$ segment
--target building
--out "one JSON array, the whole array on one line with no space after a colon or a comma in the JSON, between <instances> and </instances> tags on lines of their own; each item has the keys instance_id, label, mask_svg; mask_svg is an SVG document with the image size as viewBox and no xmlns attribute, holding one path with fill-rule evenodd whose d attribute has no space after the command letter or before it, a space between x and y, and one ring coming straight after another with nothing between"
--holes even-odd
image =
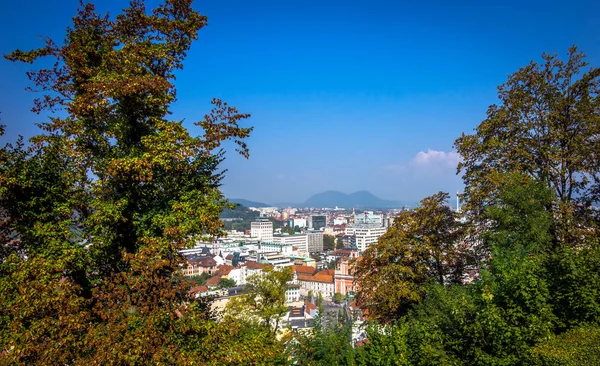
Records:
<instances>
[{"instance_id":1,"label":"building","mask_svg":"<svg viewBox=\"0 0 600 366\"><path fill-rule=\"evenodd\" d=\"M251 223L251 238L263 242L273 242L273 223L269 220L259 220Z\"/></svg>"},{"instance_id":2,"label":"building","mask_svg":"<svg viewBox=\"0 0 600 366\"><path fill-rule=\"evenodd\" d=\"M334 274L334 270L325 270L315 273L314 275L302 274L298 271L296 273L296 281L300 286L303 289L307 291L312 291L314 294L319 293L321 294L323 298L332 299L335 293Z\"/></svg>"},{"instance_id":3,"label":"building","mask_svg":"<svg viewBox=\"0 0 600 366\"><path fill-rule=\"evenodd\" d=\"M288 219L287 225L292 228L294 228L297 226L300 228L306 228L307 226L307 220L303 218L294 218L289 220Z\"/></svg>"},{"instance_id":4,"label":"building","mask_svg":"<svg viewBox=\"0 0 600 366\"><path fill-rule=\"evenodd\" d=\"M311 216L311 225L310 227L314 230L320 230L325 227L326 227L327 223L327 218L326 216L318 215L315 215Z\"/></svg>"},{"instance_id":5,"label":"building","mask_svg":"<svg viewBox=\"0 0 600 366\"><path fill-rule=\"evenodd\" d=\"M307 233L308 251L309 253L318 252L322 252L323 250L323 232L321 231L308 231Z\"/></svg>"},{"instance_id":6,"label":"building","mask_svg":"<svg viewBox=\"0 0 600 366\"><path fill-rule=\"evenodd\" d=\"M277 268L282 267L290 267L295 264L290 258L285 256L282 252L270 252L266 253L260 254L260 259L259 263L264 264L270 265Z\"/></svg>"},{"instance_id":7,"label":"building","mask_svg":"<svg viewBox=\"0 0 600 366\"><path fill-rule=\"evenodd\" d=\"M356 258L360 258L357 250L339 250L338 253L333 252L340 255L336 267L334 275L335 288L335 292L345 296L349 293L357 292L354 285L354 266L349 262Z\"/></svg>"},{"instance_id":8,"label":"building","mask_svg":"<svg viewBox=\"0 0 600 366\"><path fill-rule=\"evenodd\" d=\"M207 257L200 257L202 258L189 259L187 268L183 269L183 276L198 276L204 273L212 276L217 269L217 262L213 258Z\"/></svg>"},{"instance_id":9,"label":"building","mask_svg":"<svg viewBox=\"0 0 600 366\"><path fill-rule=\"evenodd\" d=\"M386 228L382 227L350 227L346 229L346 236L354 236L353 240L354 240L353 246L357 248L360 252L364 252L370 245L377 242L378 238L386 232Z\"/></svg>"},{"instance_id":10,"label":"building","mask_svg":"<svg viewBox=\"0 0 600 366\"><path fill-rule=\"evenodd\" d=\"M371 211L365 211L362 213L358 213L354 215L354 227L379 227L383 226L383 214L375 214Z\"/></svg>"},{"instance_id":11,"label":"building","mask_svg":"<svg viewBox=\"0 0 600 366\"><path fill-rule=\"evenodd\" d=\"M295 302L300 300L300 286L296 284L289 284L285 294L287 304L288 303Z\"/></svg>"},{"instance_id":12,"label":"building","mask_svg":"<svg viewBox=\"0 0 600 366\"><path fill-rule=\"evenodd\" d=\"M277 235L273 236L273 243L278 244L284 246L288 246L290 245L298 249L298 254L308 256L308 238L307 234L297 234L295 235L283 234L281 235Z\"/></svg>"}]
</instances>

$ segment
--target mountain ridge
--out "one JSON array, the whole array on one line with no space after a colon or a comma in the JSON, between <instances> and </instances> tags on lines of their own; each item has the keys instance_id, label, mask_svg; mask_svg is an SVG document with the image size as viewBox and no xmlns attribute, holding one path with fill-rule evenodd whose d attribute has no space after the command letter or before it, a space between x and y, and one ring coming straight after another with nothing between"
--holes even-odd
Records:
<instances>
[{"instance_id":1,"label":"mountain ridge","mask_svg":"<svg viewBox=\"0 0 600 366\"><path fill-rule=\"evenodd\" d=\"M231 203L234 203L239 204L246 207L258 207L256 208L265 207L273 207L270 205L265 203L253 201L248 200L240 198L231 198L227 200Z\"/></svg>"},{"instance_id":2,"label":"mountain ridge","mask_svg":"<svg viewBox=\"0 0 600 366\"><path fill-rule=\"evenodd\" d=\"M348 194L338 191L330 190L324 192L318 193L308 198L304 204L307 207L331 207L354 208L399 208L405 205L402 202L382 199L374 195L370 192L366 190L361 190Z\"/></svg>"}]
</instances>

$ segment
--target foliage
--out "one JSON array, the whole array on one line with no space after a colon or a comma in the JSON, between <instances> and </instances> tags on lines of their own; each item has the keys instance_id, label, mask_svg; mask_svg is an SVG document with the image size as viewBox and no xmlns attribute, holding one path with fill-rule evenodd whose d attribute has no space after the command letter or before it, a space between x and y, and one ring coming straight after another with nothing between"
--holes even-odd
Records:
<instances>
[{"instance_id":1,"label":"foliage","mask_svg":"<svg viewBox=\"0 0 600 366\"><path fill-rule=\"evenodd\" d=\"M205 285L207 280L211 277L210 276L208 273L204 272L202 274L195 276L189 277L189 280L195 284L193 285L200 286Z\"/></svg>"},{"instance_id":2,"label":"foliage","mask_svg":"<svg viewBox=\"0 0 600 366\"><path fill-rule=\"evenodd\" d=\"M296 333L295 342L292 347L293 363L297 365L354 365L354 355L352 346L350 341L351 335L351 325L344 326L328 330L320 328L316 328L307 334L303 333Z\"/></svg>"},{"instance_id":3,"label":"foliage","mask_svg":"<svg viewBox=\"0 0 600 366\"><path fill-rule=\"evenodd\" d=\"M378 326L372 323L367 329L367 339L362 346L355 347L355 365L362 365L387 366L408 366L408 348L406 344L406 335L405 337L406 328L399 324L391 324L385 327Z\"/></svg>"},{"instance_id":4,"label":"foliage","mask_svg":"<svg viewBox=\"0 0 600 366\"><path fill-rule=\"evenodd\" d=\"M357 299L360 305L368 309L371 316L382 321L391 321L404 315L412 304L419 302L424 295L427 282L432 281L440 283L461 281L464 259L457 245L457 240L460 234L460 225L451 209L445 204L449 194L441 192L421 200L421 206L411 211L403 211L398 214L392 227L381 237L377 243L370 246L365 252L362 259L356 262L355 279L359 288Z\"/></svg>"},{"instance_id":5,"label":"foliage","mask_svg":"<svg viewBox=\"0 0 600 366\"><path fill-rule=\"evenodd\" d=\"M576 328L562 334L557 337L541 343L535 346L532 351L533 357L532 365L548 366L553 365L575 366L582 365L600 365L600 329L596 327L594 328Z\"/></svg>"},{"instance_id":6,"label":"foliage","mask_svg":"<svg viewBox=\"0 0 600 366\"><path fill-rule=\"evenodd\" d=\"M336 304L340 304L344 301L344 297L341 293L337 292L334 295L333 300Z\"/></svg>"},{"instance_id":7,"label":"foliage","mask_svg":"<svg viewBox=\"0 0 600 366\"><path fill-rule=\"evenodd\" d=\"M234 280L225 278L222 278L219 282L218 287L221 289L226 289L231 288L236 286L236 282Z\"/></svg>"},{"instance_id":8,"label":"foliage","mask_svg":"<svg viewBox=\"0 0 600 366\"><path fill-rule=\"evenodd\" d=\"M283 226L281 230L283 234L285 234L294 235L295 233L294 229L292 227L288 226Z\"/></svg>"},{"instance_id":9,"label":"foliage","mask_svg":"<svg viewBox=\"0 0 600 366\"><path fill-rule=\"evenodd\" d=\"M6 56L10 60L31 63L44 56L55 59L49 68L27 72L32 82L44 95L35 100L34 111L42 113L63 110L40 125L43 133L33 138L27 149L21 140L0 150L0 349L3 364L181 364L268 363L284 356L283 350L269 332L236 325L214 323L204 305L186 295L191 283L181 280L179 270L186 260L177 251L194 243L194 236L221 234L220 212L228 205L218 187L224 174L218 168L224 157L220 147L224 140L233 140L242 156L249 156L244 140L253 129L238 126L248 116L219 100L213 100L213 110L195 124L205 132L201 137L191 137L180 121L168 121L169 108L176 96L173 80L199 30L206 24L206 18L193 9L190 0L165 0L150 12L142 1L134 0L118 17L96 14L93 5L83 3L61 46L48 39L44 47L31 51L16 51Z\"/></svg>"},{"instance_id":10,"label":"foliage","mask_svg":"<svg viewBox=\"0 0 600 366\"><path fill-rule=\"evenodd\" d=\"M568 60L563 61L556 55L543 54L543 63L532 62L508 77L508 81L498 88L499 105L493 105L488 108L487 117L477 128L475 134L469 135L464 134L454 142L457 152L465 159L457 165L459 172L464 170L465 194L465 209L476 215L480 214L486 204L493 203L503 173L522 172L553 189L557 202L553 209L561 224L558 240L564 241L568 231L575 227L569 223L575 212L574 202L582 203L586 207L599 198L600 166L597 153L600 149L600 141L597 137L600 132L600 99L598 95L600 88L600 68L589 68L583 53L572 47L568 53Z\"/></svg>"},{"instance_id":11,"label":"foliage","mask_svg":"<svg viewBox=\"0 0 600 366\"><path fill-rule=\"evenodd\" d=\"M326 250L334 250L336 247L335 243L336 239L335 236L324 234L323 237L323 249Z\"/></svg>"},{"instance_id":12,"label":"foliage","mask_svg":"<svg viewBox=\"0 0 600 366\"><path fill-rule=\"evenodd\" d=\"M276 335L279 328L279 324L281 319L288 311L285 294L288 288L288 283L292 278L292 272L290 267L278 269L274 269L271 267L265 267L261 273L249 276L245 287L247 294L234 297L227 304L225 310L225 317L244 321L251 324L256 324L267 329L272 330L272 334Z\"/></svg>"}]
</instances>

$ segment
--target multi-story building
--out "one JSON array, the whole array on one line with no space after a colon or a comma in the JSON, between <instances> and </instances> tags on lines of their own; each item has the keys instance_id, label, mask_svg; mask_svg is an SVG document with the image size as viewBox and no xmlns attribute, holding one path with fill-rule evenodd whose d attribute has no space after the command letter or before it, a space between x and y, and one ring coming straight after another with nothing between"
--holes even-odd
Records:
<instances>
[{"instance_id":1,"label":"multi-story building","mask_svg":"<svg viewBox=\"0 0 600 366\"><path fill-rule=\"evenodd\" d=\"M259 220L251 223L251 238L263 242L273 242L273 224L270 220L262 219L264 220Z\"/></svg>"},{"instance_id":2,"label":"multi-story building","mask_svg":"<svg viewBox=\"0 0 600 366\"><path fill-rule=\"evenodd\" d=\"M307 226L307 220L303 218L294 218L288 220L287 225L292 228L294 228L297 226L300 228L306 228Z\"/></svg>"},{"instance_id":3,"label":"multi-story building","mask_svg":"<svg viewBox=\"0 0 600 366\"><path fill-rule=\"evenodd\" d=\"M319 252L323 251L323 233L324 232L316 230L318 231L309 231L307 232L308 244L308 252L310 253L315 252Z\"/></svg>"},{"instance_id":4,"label":"multi-story building","mask_svg":"<svg viewBox=\"0 0 600 366\"><path fill-rule=\"evenodd\" d=\"M306 291L312 291L314 294L319 293L326 299L332 299L334 295L335 291L334 280L334 275L333 270L323 270L312 275L297 273L296 276L296 280L300 287Z\"/></svg>"},{"instance_id":5,"label":"multi-story building","mask_svg":"<svg viewBox=\"0 0 600 366\"><path fill-rule=\"evenodd\" d=\"M327 224L327 217L322 215L315 215L311 216L311 223L310 227L314 230L320 230L326 226Z\"/></svg>"},{"instance_id":6,"label":"multi-story building","mask_svg":"<svg viewBox=\"0 0 600 366\"><path fill-rule=\"evenodd\" d=\"M358 251L352 250L353 251L340 250L340 257L337 263L334 276L335 288L335 292L339 293L345 296L349 293L356 291L354 284L354 266L350 262L352 259L359 258L359 254Z\"/></svg>"},{"instance_id":7,"label":"multi-story building","mask_svg":"<svg viewBox=\"0 0 600 366\"><path fill-rule=\"evenodd\" d=\"M354 215L354 226L360 226L379 227L383 226L383 214L375 214L371 211L366 211L362 213L358 213Z\"/></svg>"},{"instance_id":8,"label":"multi-story building","mask_svg":"<svg viewBox=\"0 0 600 366\"><path fill-rule=\"evenodd\" d=\"M285 245L291 245L294 247L298 248L298 255L308 255L308 238L307 234L288 235L284 234L282 235L277 235L273 236L273 242L278 244Z\"/></svg>"},{"instance_id":9,"label":"multi-story building","mask_svg":"<svg viewBox=\"0 0 600 366\"><path fill-rule=\"evenodd\" d=\"M370 245L377 242L378 238L386 232L386 228L382 227L350 227L346 229L345 236L354 236L354 245L360 252L364 252Z\"/></svg>"}]
</instances>

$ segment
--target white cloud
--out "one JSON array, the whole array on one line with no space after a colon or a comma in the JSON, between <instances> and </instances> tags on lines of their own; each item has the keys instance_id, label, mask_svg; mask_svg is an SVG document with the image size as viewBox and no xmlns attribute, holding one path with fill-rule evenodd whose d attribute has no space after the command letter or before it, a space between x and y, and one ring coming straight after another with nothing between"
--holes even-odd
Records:
<instances>
[{"instance_id":1,"label":"white cloud","mask_svg":"<svg viewBox=\"0 0 600 366\"><path fill-rule=\"evenodd\" d=\"M428 149L426 153L422 151L418 153L411 162L412 165L417 166L423 167L430 166L449 166L456 167L461 160L461 158L459 154L455 152L447 152Z\"/></svg>"}]
</instances>

